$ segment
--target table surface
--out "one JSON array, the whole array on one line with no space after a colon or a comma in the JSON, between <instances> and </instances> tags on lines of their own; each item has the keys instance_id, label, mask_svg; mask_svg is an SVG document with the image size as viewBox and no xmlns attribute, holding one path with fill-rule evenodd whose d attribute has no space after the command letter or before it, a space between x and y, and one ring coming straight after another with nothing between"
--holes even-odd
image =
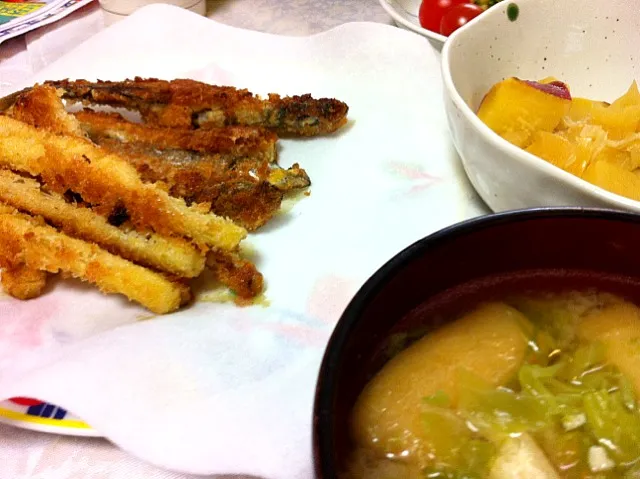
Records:
<instances>
[{"instance_id":1,"label":"table surface","mask_svg":"<svg viewBox=\"0 0 640 479\"><path fill-rule=\"evenodd\" d=\"M67 437L27 431L0 424L0 478L63 479L81 478L120 479L140 478L165 479L184 479L197 477L164 471L141 461L120 450L104 439ZM376 0L208 0L207 5L207 16L221 23L252 30L291 36L303 36L321 32L347 22L366 21L394 24ZM93 2L63 20L0 44L0 96L12 92L15 86L104 28L102 13L97 2Z\"/></svg>"}]
</instances>

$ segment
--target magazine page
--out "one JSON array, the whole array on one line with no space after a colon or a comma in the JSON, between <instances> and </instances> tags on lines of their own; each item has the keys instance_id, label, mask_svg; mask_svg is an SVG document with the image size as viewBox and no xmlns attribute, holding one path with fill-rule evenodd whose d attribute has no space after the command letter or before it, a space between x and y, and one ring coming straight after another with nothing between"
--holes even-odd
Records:
<instances>
[{"instance_id":1,"label":"magazine page","mask_svg":"<svg viewBox=\"0 0 640 479\"><path fill-rule=\"evenodd\" d=\"M60 19L94 0L20 0L6 1L0 1L0 44L4 41L40 27L54 22Z\"/></svg>"},{"instance_id":2,"label":"magazine page","mask_svg":"<svg viewBox=\"0 0 640 479\"><path fill-rule=\"evenodd\" d=\"M23 1L19 2L15 1L0 1L0 25L6 24L6 23L27 17L34 16L37 11L47 6L53 2L53 0L48 1Z\"/></svg>"}]
</instances>

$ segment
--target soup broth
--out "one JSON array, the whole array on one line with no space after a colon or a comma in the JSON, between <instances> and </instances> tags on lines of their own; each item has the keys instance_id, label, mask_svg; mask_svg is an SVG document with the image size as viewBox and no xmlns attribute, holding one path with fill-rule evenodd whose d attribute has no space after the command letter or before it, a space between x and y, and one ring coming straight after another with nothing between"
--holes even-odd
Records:
<instances>
[{"instance_id":1,"label":"soup broth","mask_svg":"<svg viewBox=\"0 0 640 479\"><path fill-rule=\"evenodd\" d=\"M589 291L567 293L520 295L480 304L454 320L428 332L393 356L364 388L353 409L350 427L355 446L347 467L347 477L368 479L429 478L480 478L498 479L521 478L640 478L640 413L637 399L640 393L640 307L612 294Z\"/></svg>"}]
</instances>

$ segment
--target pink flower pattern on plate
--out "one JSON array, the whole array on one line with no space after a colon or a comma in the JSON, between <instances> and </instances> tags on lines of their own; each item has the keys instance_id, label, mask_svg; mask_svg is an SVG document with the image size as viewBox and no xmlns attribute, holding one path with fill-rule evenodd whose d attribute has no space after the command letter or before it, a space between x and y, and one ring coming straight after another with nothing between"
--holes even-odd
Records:
<instances>
[{"instance_id":1,"label":"pink flower pattern on plate","mask_svg":"<svg viewBox=\"0 0 640 479\"><path fill-rule=\"evenodd\" d=\"M389 169L398 176L411 180L412 186L407 192L408 195L420 193L433 185L438 183L443 179L429 173L422 167L412 163L394 161L388 163Z\"/></svg>"}]
</instances>

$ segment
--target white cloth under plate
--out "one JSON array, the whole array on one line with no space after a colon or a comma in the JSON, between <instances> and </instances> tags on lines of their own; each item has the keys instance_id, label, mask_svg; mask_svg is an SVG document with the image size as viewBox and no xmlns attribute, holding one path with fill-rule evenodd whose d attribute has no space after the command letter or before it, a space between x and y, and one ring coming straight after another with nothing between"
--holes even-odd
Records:
<instances>
[{"instance_id":1,"label":"white cloth under plate","mask_svg":"<svg viewBox=\"0 0 640 479\"><path fill-rule=\"evenodd\" d=\"M135 320L148 314L116 297L100 295L91 288L71 283L57 284L49 294L28 303L2 297L0 304L3 326L0 330L0 399L16 395L38 397L71 410L125 450L153 464L189 474L243 474L271 479L305 478L311 475L311 408L318 366L328 337L344 307L360 285L390 257L419 238L449 224L486 212L467 182L448 135L442 103L438 58L424 38L392 27L370 23L347 24L311 37L283 37L231 28L175 8L154 5L105 30L16 88L38 81L57 78L118 79L138 75L165 78L185 77L249 88L254 92L305 93L342 99L350 105L350 123L337 135L306 140L281 140L280 162L286 166L298 161L312 179L311 194L247 241L257 253L257 263L267 280L269 305L246 308L203 302L175 314L146 321ZM119 477L113 470L92 477ZM151 21L155 29L140 34Z\"/></svg>"}]
</instances>

